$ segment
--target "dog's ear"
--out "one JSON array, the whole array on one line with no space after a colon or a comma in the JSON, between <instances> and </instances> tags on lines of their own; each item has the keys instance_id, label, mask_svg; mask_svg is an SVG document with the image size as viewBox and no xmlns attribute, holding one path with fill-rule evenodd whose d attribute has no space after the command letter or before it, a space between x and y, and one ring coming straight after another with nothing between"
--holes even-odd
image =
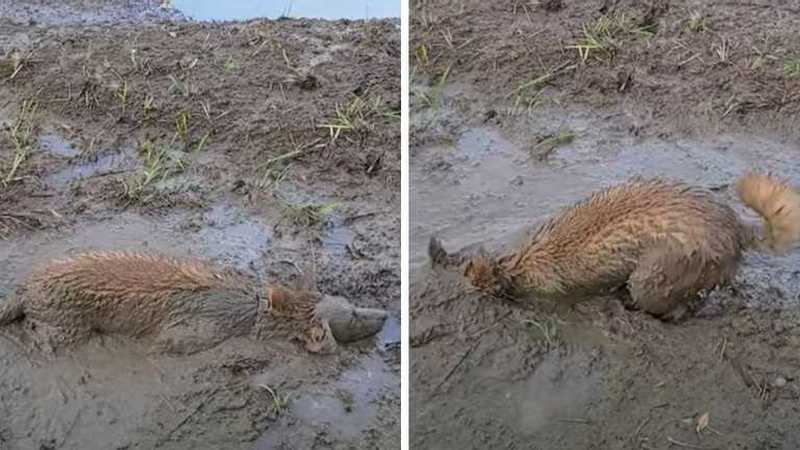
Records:
<instances>
[{"instance_id":1,"label":"dog's ear","mask_svg":"<svg viewBox=\"0 0 800 450\"><path fill-rule=\"evenodd\" d=\"M467 277L469 277L472 272L473 272L475 268L474 263L472 259L469 259L464 269L463 275Z\"/></svg>"},{"instance_id":2,"label":"dog's ear","mask_svg":"<svg viewBox=\"0 0 800 450\"><path fill-rule=\"evenodd\" d=\"M431 237L428 247L428 254L430 259L433 266L445 266L449 265L449 256L443 247L441 240L435 237Z\"/></svg>"}]
</instances>

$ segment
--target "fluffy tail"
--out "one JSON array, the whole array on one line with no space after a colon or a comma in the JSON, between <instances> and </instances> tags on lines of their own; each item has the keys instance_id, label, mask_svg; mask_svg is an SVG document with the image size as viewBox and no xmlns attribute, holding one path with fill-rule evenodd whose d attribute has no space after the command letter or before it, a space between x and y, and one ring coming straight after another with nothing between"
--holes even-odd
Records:
<instances>
[{"instance_id":1,"label":"fluffy tail","mask_svg":"<svg viewBox=\"0 0 800 450\"><path fill-rule=\"evenodd\" d=\"M800 240L800 192L786 181L778 179L770 175L750 173L742 177L737 183L737 193L743 203L762 217L766 228L757 241L776 252L784 251Z\"/></svg>"},{"instance_id":2,"label":"fluffy tail","mask_svg":"<svg viewBox=\"0 0 800 450\"><path fill-rule=\"evenodd\" d=\"M4 326L22 318L24 315L24 311L22 299L19 295L12 295L5 299L0 301L0 326Z\"/></svg>"}]
</instances>

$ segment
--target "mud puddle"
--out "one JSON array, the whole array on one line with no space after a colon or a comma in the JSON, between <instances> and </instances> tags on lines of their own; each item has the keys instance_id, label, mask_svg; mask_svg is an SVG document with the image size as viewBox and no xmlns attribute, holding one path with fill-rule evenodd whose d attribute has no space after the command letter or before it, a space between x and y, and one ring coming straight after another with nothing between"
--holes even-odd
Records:
<instances>
[{"instance_id":1,"label":"mud puddle","mask_svg":"<svg viewBox=\"0 0 800 450\"><path fill-rule=\"evenodd\" d=\"M366 432L380 425L382 408L381 398L387 394L400 388L399 379L392 373L386 369L386 363L379 357L373 356L363 360L340 374L335 380L326 385L304 390L304 392L290 393L293 418L315 424L321 429L326 430L325 439L356 441ZM298 441L293 421L282 421L260 438L256 446L257 449L295 448L310 448L319 443L319 436L305 436ZM267 372L254 377L253 383L257 385L269 385L275 374Z\"/></svg>"},{"instance_id":2,"label":"mud puddle","mask_svg":"<svg viewBox=\"0 0 800 450\"><path fill-rule=\"evenodd\" d=\"M182 423L177 431L175 418L190 415L224 422L246 413L261 418L228 426L245 434L235 438L233 448L251 448L260 435L259 448L301 448L325 438L337 443L362 441L369 432L386 424L382 418L393 411L392 399L399 390L399 373L391 367L387 354L399 341L399 317L393 313L380 335L345 348L342 363L323 358L316 361L288 344L264 349L264 343L233 341L196 357L164 358L147 356L144 348L120 338L99 337L86 348L52 363L37 360L36 355L24 356L16 344L24 342L24 334L4 336L0 341L5 382L3 403L15 417L0 434L14 449L42 445L54 448L125 448L136 434L145 431L153 436L136 444L169 448L189 448L194 439L182 437L192 424ZM152 249L178 255L195 255L244 270L262 272L273 257L270 248L299 247L295 238L275 238L270 223L278 218L253 216L228 201L220 201L201 213L177 212L156 218L127 212L108 220L50 232L41 232L25 240L0 241L0 259L6 264L0 282L7 292L37 264L87 249L142 250ZM263 373L256 367L245 394L219 394L219 382L208 379L219 371L220 357L228 360L225 367L247 365L266 359L271 362ZM193 410L204 402L232 403L214 410ZM228 379L222 382L226 389L246 389ZM264 386L277 390L280 401L268 396ZM40 411L52 412L49 418L36 418ZM348 235L344 224L334 235ZM340 257L337 245L329 249Z\"/></svg>"},{"instance_id":3,"label":"mud puddle","mask_svg":"<svg viewBox=\"0 0 800 450\"><path fill-rule=\"evenodd\" d=\"M624 120L582 111L558 115L557 111L550 111L525 122L526 133L486 126L468 129L456 137L453 144L435 145L418 149L412 165L411 191L412 199L412 237L411 260L412 268L420 269L427 261L426 245L432 234L442 237L446 246L456 249L482 241L490 247L513 241L515 235L597 190L637 176L674 178L715 190L745 218L756 222L757 217L738 202L731 186L737 177L750 169L760 169L774 172L800 183L800 163L797 158L799 151L795 144L779 137L748 134L689 138L635 138L626 131ZM741 275L748 283L765 284L769 278L773 284L788 292L800 292L800 277L795 272L800 263L800 254L792 253L783 257L749 253ZM543 162L537 153L534 136L563 133L566 128L573 136L572 141L555 147ZM750 306L777 307L796 306L797 299L793 296L777 303L754 304Z\"/></svg>"},{"instance_id":4,"label":"mud puddle","mask_svg":"<svg viewBox=\"0 0 800 450\"><path fill-rule=\"evenodd\" d=\"M616 298L601 298L570 308L548 304L517 305L488 299L469 289L458 274L433 271L428 264L426 244L432 235L442 237L445 247L455 249L478 243L494 250L510 245L537 223L594 191L636 176L675 178L712 189L747 220L758 220L736 200L731 184L747 169L770 170L800 184L797 143L769 133L637 137L627 116L560 107L490 123L465 120L447 108L422 118L443 129L457 130L452 136L411 150L411 233L412 445L419 448L665 449L679 447L791 449L800 444L792 411L799 391L783 374L796 372L798 328L794 324L800 314L799 252L779 256L749 253L734 283L736 291L721 290L710 295L696 317L678 325L668 325L634 311L626 311ZM706 411L727 435L697 434L697 422ZM542 155L541 138L565 133L574 135ZM761 396L755 386L763 386L769 393Z\"/></svg>"},{"instance_id":5,"label":"mud puddle","mask_svg":"<svg viewBox=\"0 0 800 450\"><path fill-rule=\"evenodd\" d=\"M295 18L310 18L334 20L343 19L360 20L358 19L391 18L400 16L400 3L395 0L346 0L334 2L307 0L287 0L267 2L255 2L247 0L237 0L222 2L211 0L171 0L170 5L192 19L204 21L218 21L247 20L257 18L267 18L274 19L290 17Z\"/></svg>"}]
</instances>

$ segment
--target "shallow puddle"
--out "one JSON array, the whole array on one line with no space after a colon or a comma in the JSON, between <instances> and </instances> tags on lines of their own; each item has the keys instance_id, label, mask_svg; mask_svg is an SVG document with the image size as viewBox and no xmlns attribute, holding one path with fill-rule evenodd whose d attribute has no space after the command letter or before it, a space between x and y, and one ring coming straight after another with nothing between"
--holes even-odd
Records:
<instances>
[{"instance_id":1,"label":"shallow puddle","mask_svg":"<svg viewBox=\"0 0 800 450\"><path fill-rule=\"evenodd\" d=\"M68 166L49 175L44 178L45 183L49 186L58 189L64 188L74 181L91 177L111 175L136 168L136 167L142 164L129 153L113 153L101 155L91 160L80 161L76 160L70 162Z\"/></svg>"},{"instance_id":2,"label":"shallow puddle","mask_svg":"<svg viewBox=\"0 0 800 450\"><path fill-rule=\"evenodd\" d=\"M81 153L72 143L65 139L60 135L51 131L50 133L43 133L38 136L39 145L41 150L45 152L64 157L74 157Z\"/></svg>"},{"instance_id":3,"label":"shallow puddle","mask_svg":"<svg viewBox=\"0 0 800 450\"><path fill-rule=\"evenodd\" d=\"M329 251L335 254L347 254L349 248L357 237L357 234L350 228L345 225L343 220L339 217L337 217L330 221L329 226L325 229L325 234L322 238L322 245Z\"/></svg>"},{"instance_id":4,"label":"shallow puddle","mask_svg":"<svg viewBox=\"0 0 800 450\"><path fill-rule=\"evenodd\" d=\"M0 241L0 258L5 265L0 277L0 294L9 290L39 264L87 249L130 250L151 249L177 255L195 255L247 271L264 269L260 266L270 248L296 245L293 237L275 238L266 218L254 216L228 202L221 201L195 217L186 212L157 217L144 216L127 212L105 221L79 225L73 228L41 232L25 239ZM137 393L146 390L141 380L152 380L159 369L136 355L125 356L134 349L121 338L119 349L95 348L98 356L90 361L83 361L91 351L82 351L55 364L60 376L52 377L29 368L21 355L17 355L14 337L2 336L0 350L3 358L20 358L10 366L16 377L33 377L35 411L58 409L59 416L73 421L77 431L71 435L70 442L84 442L96 427L106 424L115 432L104 436L109 439L131 433L130 428L152 423L144 419L148 411L164 406L163 402L180 389L160 384L146 398ZM400 339L400 318L392 314L378 336L354 345L363 353L334 380L320 375L317 380L294 391L290 402L291 425L270 424L265 448L274 448L271 438L295 440L299 422L304 427L322 427L338 439L358 441L361 434L379 425L381 399L399 390L399 377L383 359L383 351L396 346ZM313 366L318 363L301 354L296 356L289 355L290 363L258 377L253 384L280 385L298 379L297 373L310 372L303 379L314 375ZM340 248L352 235L343 224L333 228L332 239L338 245L323 245L323 252L333 257L341 257ZM142 399L125 411L120 409L126 396ZM88 420L80 415L88 412L109 417ZM68 432L60 428L48 430L53 436L66 436ZM123 447L126 442L123 438L104 442ZM178 372L162 367L168 378L174 378ZM86 366L91 368L91 379L83 379ZM126 352L120 361L113 358L119 351ZM20 420L20 428L24 428L27 420ZM189 357L185 364L194 364Z\"/></svg>"},{"instance_id":5,"label":"shallow puddle","mask_svg":"<svg viewBox=\"0 0 800 450\"><path fill-rule=\"evenodd\" d=\"M343 372L333 381L322 386L310 386L291 391L287 394L288 407L292 414L292 419L279 421L268 429L258 442L255 448L262 449L284 448L288 444L293 448L304 447L308 443L315 442L311 436L297 436L293 421L298 420L326 429L329 436L337 439L352 440L357 439L372 428L377 427L380 421L379 412L381 400L386 393L398 390L400 386L398 377L387 365L380 355L374 354L363 359ZM273 372L265 372L254 377L253 385L274 386L274 380L284 378L285 367Z\"/></svg>"},{"instance_id":6,"label":"shallow puddle","mask_svg":"<svg viewBox=\"0 0 800 450\"><path fill-rule=\"evenodd\" d=\"M237 208L226 204L217 204L203 215L203 223L195 236L200 240L195 248L202 254L221 263L241 269L248 269L261 260L272 242L272 233L267 224L256 218L247 215Z\"/></svg>"},{"instance_id":7,"label":"shallow puddle","mask_svg":"<svg viewBox=\"0 0 800 450\"><path fill-rule=\"evenodd\" d=\"M390 314L385 323L382 331L378 334L377 339L380 346L384 349L390 349L388 348L399 346L401 342L401 321L399 315L394 314Z\"/></svg>"},{"instance_id":8,"label":"shallow puddle","mask_svg":"<svg viewBox=\"0 0 800 450\"><path fill-rule=\"evenodd\" d=\"M284 0L264 2L259 2L248 0L231 0L224 2L213 0L172 0L171 5L187 16L196 20L211 21L247 20L257 18L266 18L277 19L282 17L303 18L315 18L335 20L340 19L366 19L400 17L400 0L341 0L337 2L313 0Z\"/></svg>"},{"instance_id":9,"label":"shallow puddle","mask_svg":"<svg viewBox=\"0 0 800 450\"><path fill-rule=\"evenodd\" d=\"M514 235L601 188L621 182L635 176L674 178L713 189L747 220L756 221L756 216L739 202L730 187L737 177L749 169L769 170L800 184L800 163L797 147L777 137L750 135L728 135L691 139L635 138L613 117L595 115L585 112L558 115L554 112L538 121L531 121L531 129L517 139L494 127L471 128L457 137L452 145L436 145L418 149L412 163L411 184L411 269L420 269L427 261L427 243L432 235L440 236L447 248L457 249L481 241L489 247L506 244ZM774 307L799 306L793 293L800 291L800 278L795 271L800 264L800 251L783 256L747 253L740 279L760 289L778 289L787 293L784 297L770 295L768 300L757 296L749 300L753 306ZM557 128L569 128L576 136L572 142L555 148L546 160L541 161L516 141L530 141L533 135L551 133Z\"/></svg>"}]
</instances>

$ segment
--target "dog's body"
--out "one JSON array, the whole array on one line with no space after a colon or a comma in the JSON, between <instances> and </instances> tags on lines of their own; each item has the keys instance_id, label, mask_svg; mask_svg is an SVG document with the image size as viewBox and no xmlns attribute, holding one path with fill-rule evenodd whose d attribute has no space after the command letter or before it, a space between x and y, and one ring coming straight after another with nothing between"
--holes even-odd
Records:
<instances>
[{"instance_id":1,"label":"dog's body","mask_svg":"<svg viewBox=\"0 0 800 450\"><path fill-rule=\"evenodd\" d=\"M95 333L111 334L154 339L154 349L172 353L191 353L211 347L230 337L256 334L260 337L302 338L308 351L317 352L330 349L340 335L355 340L378 332L385 318L383 311L354 308L343 299L300 290L263 286L253 278L241 273L218 269L203 261L174 259L165 256L118 252L95 252L52 263L34 272L0 307L0 326L24 319L39 342L52 350L79 342Z\"/></svg>"},{"instance_id":2,"label":"dog's body","mask_svg":"<svg viewBox=\"0 0 800 450\"><path fill-rule=\"evenodd\" d=\"M547 222L512 250L502 255L489 255L484 252L447 254L438 239L430 239L429 254L435 265L456 266L464 264L464 273L474 286L492 295L520 298L529 297L576 301L626 287L637 306L657 316L679 315L688 301L700 292L730 281L738 269L744 251L761 247L779 252L800 239L800 193L785 183L768 176L751 174L743 177L737 185L738 194L744 203L762 216L767 226L763 232L743 223L732 209L704 189L673 181L637 179L602 191L571 207Z\"/></svg>"}]
</instances>

